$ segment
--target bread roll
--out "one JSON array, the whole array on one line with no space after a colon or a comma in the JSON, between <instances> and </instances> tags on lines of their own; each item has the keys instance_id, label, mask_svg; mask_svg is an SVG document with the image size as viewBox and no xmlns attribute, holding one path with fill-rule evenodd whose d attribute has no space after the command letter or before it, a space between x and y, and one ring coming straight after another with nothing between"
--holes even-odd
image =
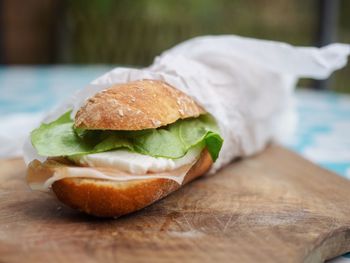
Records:
<instances>
[{"instance_id":1,"label":"bread roll","mask_svg":"<svg viewBox=\"0 0 350 263\"><path fill-rule=\"evenodd\" d=\"M180 119L195 117L205 113L203 108L185 94L164 82L157 80L142 80L113 86L88 99L75 116L75 127L93 130L138 130L156 128L173 123ZM52 190L60 201L73 208L95 216L104 217L116 217L136 211L145 207L166 196L180 187L207 172L213 163L210 154L204 148L198 160L187 173L181 186L171 179L155 178L125 181L112 181L103 179L85 178L65 178L52 183ZM39 176L51 176L55 171L52 166L34 160L28 167L28 177Z\"/></svg>"},{"instance_id":2,"label":"bread roll","mask_svg":"<svg viewBox=\"0 0 350 263\"><path fill-rule=\"evenodd\" d=\"M75 116L75 127L93 130L138 130L156 128L170 124L178 120L192 117L196 117L206 112L198 104L185 94L162 81L156 80L141 80L113 86L103 91L88 99Z\"/></svg>"}]
</instances>

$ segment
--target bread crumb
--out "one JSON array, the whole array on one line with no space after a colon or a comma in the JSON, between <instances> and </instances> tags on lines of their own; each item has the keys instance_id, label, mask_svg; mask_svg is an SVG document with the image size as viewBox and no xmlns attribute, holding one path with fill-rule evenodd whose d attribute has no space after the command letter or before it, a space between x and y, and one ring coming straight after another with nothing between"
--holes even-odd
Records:
<instances>
[{"instance_id":1,"label":"bread crumb","mask_svg":"<svg viewBox=\"0 0 350 263\"><path fill-rule=\"evenodd\" d=\"M124 115L124 114L123 110L120 109L119 108L118 113L122 118Z\"/></svg>"}]
</instances>

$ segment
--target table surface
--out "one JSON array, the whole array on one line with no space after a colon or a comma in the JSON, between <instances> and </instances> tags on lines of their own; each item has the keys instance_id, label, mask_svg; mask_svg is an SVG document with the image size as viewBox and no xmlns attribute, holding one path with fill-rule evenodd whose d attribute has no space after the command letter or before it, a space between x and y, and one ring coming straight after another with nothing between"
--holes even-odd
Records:
<instances>
[{"instance_id":1,"label":"table surface","mask_svg":"<svg viewBox=\"0 0 350 263\"><path fill-rule=\"evenodd\" d=\"M350 138L349 134L350 126L350 95L339 95L329 92L323 92L296 90L296 102L299 119L299 124L295 136L285 143L287 147L299 153L308 159L322 166L350 179ZM39 114L46 111L69 96L72 92L83 87L89 82L98 76L114 67L112 66L52 66L48 67L0 67L0 119L22 114ZM338 258L339 262L347 259Z\"/></svg>"}]
</instances>

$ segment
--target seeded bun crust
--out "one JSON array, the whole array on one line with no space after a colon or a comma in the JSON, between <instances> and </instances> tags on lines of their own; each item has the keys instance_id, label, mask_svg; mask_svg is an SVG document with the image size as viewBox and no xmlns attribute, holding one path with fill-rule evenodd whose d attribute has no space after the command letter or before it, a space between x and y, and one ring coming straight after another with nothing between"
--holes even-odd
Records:
<instances>
[{"instance_id":1,"label":"seeded bun crust","mask_svg":"<svg viewBox=\"0 0 350 263\"><path fill-rule=\"evenodd\" d=\"M140 80L123 84L115 85L103 91L88 99L75 116L75 126L79 128L105 130L103 129L114 130L138 130L156 128L170 124L179 119L183 119L191 117L196 117L206 112L194 100L182 92L162 81L158 80Z\"/></svg>"},{"instance_id":2,"label":"seeded bun crust","mask_svg":"<svg viewBox=\"0 0 350 263\"><path fill-rule=\"evenodd\" d=\"M206 112L197 103L185 94L164 82L157 80L141 80L113 86L88 99L75 116L75 126L79 128L105 130L137 130L162 127L178 120L197 116ZM147 179L116 182L108 180L85 178L66 178L53 182L52 189L60 201L73 208L95 216L104 217L116 217L136 211L145 207L166 196L192 180L206 173L213 163L210 155L206 149L203 150L199 159L192 167L186 175L182 185L170 179ZM40 176L40 173L53 174L55 169L36 160L28 166L28 176Z\"/></svg>"}]
</instances>

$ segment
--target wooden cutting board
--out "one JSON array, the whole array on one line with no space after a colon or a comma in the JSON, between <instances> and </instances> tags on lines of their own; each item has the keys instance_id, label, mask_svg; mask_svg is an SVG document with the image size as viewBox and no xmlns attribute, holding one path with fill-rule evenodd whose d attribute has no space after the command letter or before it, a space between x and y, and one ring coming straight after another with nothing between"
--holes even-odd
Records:
<instances>
[{"instance_id":1,"label":"wooden cutting board","mask_svg":"<svg viewBox=\"0 0 350 263\"><path fill-rule=\"evenodd\" d=\"M137 213L117 219L103 220L86 216L63 206L53 197L46 194L30 191L24 183L25 167L21 160L0 161L0 262L189 262L321 262L350 250L350 182L307 161L295 154L278 146L272 146L260 155L233 163L212 177L199 179L159 202Z\"/></svg>"}]
</instances>

